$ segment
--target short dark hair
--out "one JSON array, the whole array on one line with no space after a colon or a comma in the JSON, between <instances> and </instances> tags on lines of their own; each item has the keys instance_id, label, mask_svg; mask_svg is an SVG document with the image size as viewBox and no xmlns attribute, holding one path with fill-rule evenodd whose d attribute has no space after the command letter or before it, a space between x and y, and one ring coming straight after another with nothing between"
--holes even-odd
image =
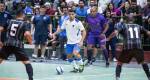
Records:
<instances>
[{"instance_id":1,"label":"short dark hair","mask_svg":"<svg viewBox=\"0 0 150 80\"><path fill-rule=\"evenodd\" d=\"M20 8L16 10L16 15L20 15L24 14L24 10L21 8Z\"/></svg>"},{"instance_id":2,"label":"short dark hair","mask_svg":"<svg viewBox=\"0 0 150 80\"><path fill-rule=\"evenodd\" d=\"M71 9L70 8L68 12L74 12L75 14L75 10Z\"/></svg>"}]
</instances>

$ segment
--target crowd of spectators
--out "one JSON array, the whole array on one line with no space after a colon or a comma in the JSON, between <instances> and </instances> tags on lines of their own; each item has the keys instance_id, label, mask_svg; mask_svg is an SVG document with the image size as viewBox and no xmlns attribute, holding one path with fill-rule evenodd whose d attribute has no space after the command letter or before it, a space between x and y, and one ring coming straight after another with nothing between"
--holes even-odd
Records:
<instances>
[{"instance_id":1,"label":"crowd of spectators","mask_svg":"<svg viewBox=\"0 0 150 80\"><path fill-rule=\"evenodd\" d=\"M126 16L131 13L133 14L135 19L136 19L135 23L145 27L146 29L150 30L150 2L147 1L149 0L4 0L6 8L5 7L5 11L9 12L12 16L13 14L14 16L16 9L20 8L17 6L22 6L20 7L24 9L24 13L29 17L26 18L30 21L33 21L34 16L40 14L40 8L41 6L45 6L46 10L46 15L49 15L51 19L50 18L51 22L53 31L54 33L61 22L62 16L66 15L65 14L64 8L67 7L67 9L71 9L75 10L76 15L76 19L77 18L83 22L84 25L85 23L85 17L90 13L90 9L92 6L96 6L98 7L97 11L99 12L97 13L103 14L105 17L106 18L110 20L113 25L114 25L118 22L123 22L124 20L124 16ZM145 44L149 44L150 46L150 42L148 39L142 38L145 40L143 40ZM146 37L145 34L144 37Z\"/></svg>"}]
</instances>

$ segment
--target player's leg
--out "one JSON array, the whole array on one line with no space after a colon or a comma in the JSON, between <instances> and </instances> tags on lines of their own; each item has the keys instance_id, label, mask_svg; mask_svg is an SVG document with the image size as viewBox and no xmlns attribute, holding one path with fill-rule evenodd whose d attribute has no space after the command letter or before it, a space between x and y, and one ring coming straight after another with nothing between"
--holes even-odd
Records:
<instances>
[{"instance_id":1,"label":"player's leg","mask_svg":"<svg viewBox=\"0 0 150 80\"><path fill-rule=\"evenodd\" d=\"M148 65L145 61L144 63L144 51L141 49L137 50L136 49L135 55L136 61L137 59L138 64L142 64L142 67L148 79L149 80L150 80L150 73Z\"/></svg>"},{"instance_id":2,"label":"player's leg","mask_svg":"<svg viewBox=\"0 0 150 80\"><path fill-rule=\"evenodd\" d=\"M142 63L142 66L145 73L148 79L149 80L150 80L150 73L149 68L147 63Z\"/></svg>"},{"instance_id":3,"label":"player's leg","mask_svg":"<svg viewBox=\"0 0 150 80\"><path fill-rule=\"evenodd\" d=\"M30 65L30 61L22 61L22 62L25 66L27 74L28 74L29 80L33 80L33 69L31 63Z\"/></svg>"},{"instance_id":4,"label":"player's leg","mask_svg":"<svg viewBox=\"0 0 150 80\"><path fill-rule=\"evenodd\" d=\"M95 47L94 46L93 51L92 62L95 62L96 60L97 53L98 49Z\"/></svg>"},{"instance_id":5,"label":"player's leg","mask_svg":"<svg viewBox=\"0 0 150 80\"><path fill-rule=\"evenodd\" d=\"M60 50L61 54L60 55L62 60L66 60L67 58L65 53L65 49L66 45L65 44L67 40L65 36L60 36L59 39L60 46Z\"/></svg>"},{"instance_id":6,"label":"player's leg","mask_svg":"<svg viewBox=\"0 0 150 80\"><path fill-rule=\"evenodd\" d=\"M131 50L123 50L121 54L119 55L118 62L116 68L116 74L115 72L116 76L116 80L119 80L122 69L122 68L123 63L129 63L132 59L134 54L131 54L135 51ZM133 52L132 53L132 51L133 51Z\"/></svg>"},{"instance_id":7,"label":"player's leg","mask_svg":"<svg viewBox=\"0 0 150 80\"><path fill-rule=\"evenodd\" d=\"M2 60L4 59L0 58L0 64L4 61Z\"/></svg>"},{"instance_id":8,"label":"player's leg","mask_svg":"<svg viewBox=\"0 0 150 80\"><path fill-rule=\"evenodd\" d=\"M53 41L52 44L52 54L51 58L53 61L56 57L56 43L57 45L56 41Z\"/></svg>"},{"instance_id":9,"label":"player's leg","mask_svg":"<svg viewBox=\"0 0 150 80\"><path fill-rule=\"evenodd\" d=\"M95 39L94 35L88 35L87 38L87 51L88 63L91 62L93 53L93 46L95 43Z\"/></svg>"},{"instance_id":10,"label":"player's leg","mask_svg":"<svg viewBox=\"0 0 150 80\"><path fill-rule=\"evenodd\" d=\"M41 39L40 37L41 41L40 39L41 43L40 45L41 51L41 58L43 58L44 60L45 56L45 55L47 43L48 36L46 35L41 35Z\"/></svg>"},{"instance_id":11,"label":"player's leg","mask_svg":"<svg viewBox=\"0 0 150 80\"><path fill-rule=\"evenodd\" d=\"M106 67L109 67L109 62L108 58L109 58L108 52L106 48L106 37L105 36L101 36L99 39L99 44L101 48L106 61Z\"/></svg>"},{"instance_id":12,"label":"player's leg","mask_svg":"<svg viewBox=\"0 0 150 80\"><path fill-rule=\"evenodd\" d=\"M34 35L34 42L35 40L34 45L35 45L34 48L34 53L32 55L33 58L37 58L38 56L38 51L40 42L40 38L39 35L35 34Z\"/></svg>"},{"instance_id":13,"label":"player's leg","mask_svg":"<svg viewBox=\"0 0 150 80\"><path fill-rule=\"evenodd\" d=\"M67 44L66 47L66 51L68 62L73 66L73 70L70 72L78 72L78 67L73 57L73 53L72 55L73 51L73 47L75 47L71 44Z\"/></svg>"},{"instance_id":14,"label":"player's leg","mask_svg":"<svg viewBox=\"0 0 150 80\"><path fill-rule=\"evenodd\" d=\"M39 45L35 44L34 51L34 53L32 55L33 58L37 58L38 57L38 53Z\"/></svg>"},{"instance_id":15,"label":"player's leg","mask_svg":"<svg viewBox=\"0 0 150 80\"><path fill-rule=\"evenodd\" d=\"M7 47L3 46L0 51L0 65L3 61L3 60L7 59L11 53L10 51L12 51Z\"/></svg>"},{"instance_id":16,"label":"player's leg","mask_svg":"<svg viewBox=\"0 0 150 80\"><path fill-rule=\"evenodd\" d=\"M25 66L27 74L28 74L29 80L33 80L33 69L31 64L30 63L28 56L26 54L24 49L22 48L14 48L14 53L16 57L17 62L18 61L22 61L22 62Z\"/></svg>"},{"instance_id":17,"label":"player's leg","mask_svg":"<svg viewBox=\"0 0 150 80\"><path fill-rule=\"evenodd\" d=\"M75 56L75 60L77 64L79 67L79 72L83 72L84 68L84 64L81 56L79 52L80 52L80 48L78 44L75 44L73 50L73 55Z\"/></svg>"},{"instance_id":18,"label":"player's leg","mask_svg":"<svg viewBox=\"0 0 150 80\"><path fill-rule=\"evenodd\" d=\"M123 63L119 61L118 62L116 68L115 74L116 76L116 80L119 80L122 69L122 67Z\"/></svg>"},{"instance_id":19,"label":"player's leg","mask_svg":"<svg viewBox=\"0 0 150 80\"><path fill-rule=\"evenodd\" d=\"M114 39L112 39L110 44L111 48L112 57L113 61L117 61L116 56L116 39L112 38Z\"/></svg>"}]
</instances>

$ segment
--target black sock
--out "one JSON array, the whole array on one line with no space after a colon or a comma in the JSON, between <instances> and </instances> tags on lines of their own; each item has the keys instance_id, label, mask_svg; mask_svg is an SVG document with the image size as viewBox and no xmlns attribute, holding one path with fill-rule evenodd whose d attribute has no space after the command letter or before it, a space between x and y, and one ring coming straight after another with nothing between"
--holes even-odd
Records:
<instances>
[{"instance_id":1,"label":"black sock","mask_svg":"<svg viewBox=\"0 0 150 80\"><path fill-rule=\"evenodd\" d=\"M121 69L122 71L122 66L121 65L117 65L116 70L116 77L120 77Z\"/></svg>"},{"instance_id":2,"label":"black sock","mask_svg":"<svg viewBox=\"0 0 150 80\"><path fill-rule=\"evenodd\" d=\"M145 72L148 78L150 78L150 74L148 65L145 63L146 64L142 64L143 69Z\"/></svg>"},{"instance_id":3,"label":"black sock","mask_svg":"<svg viewBox=\"0 0 150 80\"><path fill-rule=\"evenodd\" d=\"M104 49L103 52L104 58L105 56L106 63L108 63L108 53L107 49Z\"/></svg>"},{"instance_id":4,"label":"black sock","mask_svg":"<svg viewBox=\"0 0 150 80\"><path fill-rule=\"evenodd\" d=\"M29 80L33 80L33 69L31 64L25 64L27 75L28 73Z\"/></svg>"},{"instance_id":5,"label":"black sock","mask_svg":"<svg viewBox=\"0 0 150 80\"><path fill-rule=\"evenodd\" d=\"M93 51L94 50L91 49L87 50L87 52L88 60L91 61L92 59L92 57L93 53L92 55Z\"/></svg>"}]
</instances>

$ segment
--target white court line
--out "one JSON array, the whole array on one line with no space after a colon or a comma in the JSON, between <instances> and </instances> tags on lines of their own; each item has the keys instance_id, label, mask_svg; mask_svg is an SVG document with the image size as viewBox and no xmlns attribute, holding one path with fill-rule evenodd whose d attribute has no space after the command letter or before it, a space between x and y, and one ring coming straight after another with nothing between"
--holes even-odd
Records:
<instances>
[{"instance_id":1,"label":"white court line","mask_svg":"<svg viewBox=\"0 0 150 80\"><path fill-rule=\"evenodd\" d=\"M112 76L112 75L115 76L111 78L114 78L116 76L114 74L110 74L106 73L108 74L104 74L90 75L80 75L70 76L66 76L62 78L69 79L73 78L76 77L74 78L83 77L95 77L99 76L99 77ZM60 79L63 77L58 77L52 78L48 77L50 78L46 77L48 78L35 79L33 80L63 80L65 79ZM135 74L140 73L142 72L130 72L131 74ZM128 73L122 73L122 75L127 75ZM29 79L25 79L23 80L27 80ZM76 74L76 73L75 72L75 74ZM58 74L58 76L59 76L59 75Z\"/></svg>"}]
</instances>

